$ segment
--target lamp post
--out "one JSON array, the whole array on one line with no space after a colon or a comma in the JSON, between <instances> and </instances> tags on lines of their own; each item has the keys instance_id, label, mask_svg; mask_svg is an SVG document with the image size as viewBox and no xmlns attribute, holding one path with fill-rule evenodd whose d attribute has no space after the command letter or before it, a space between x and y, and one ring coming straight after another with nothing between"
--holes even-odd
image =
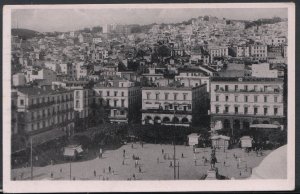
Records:
<instances>
[{"instance_id":1,"label":"lamp post","mask_svg":"<svg viewBox=\"0 0 300 194\"><path fill-rule=\"evenodd\" d=\"M32 138L31 136L30 142L31 146L31 150L30 155L31 156L30 159L31 163L30 161L31 165L31 180L33 180L33 149L32 142Z\"/></svg>"}]
</instances>

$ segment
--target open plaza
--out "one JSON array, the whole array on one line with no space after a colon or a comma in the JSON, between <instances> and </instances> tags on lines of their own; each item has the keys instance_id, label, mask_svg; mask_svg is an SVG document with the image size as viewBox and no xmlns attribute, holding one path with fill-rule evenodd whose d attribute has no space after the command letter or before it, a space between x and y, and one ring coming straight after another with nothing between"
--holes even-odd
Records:
<instances>
[{"instance_id":1,"label":"open plaza","mask_svg":"<svg viewBox=\"0 0 300 194\"><path fill-rule=\"evenodd\" d=\"M33 168L33 180L114 180L174 180L174 160L173 156L174 152L174 145L152 144L129 143L117 149L113 150L104 150L101 158L98 157L100 148L97 150L89 150L88 152L95 152L94 157L88 160L83 157L81 160L69 162L62 163ZM253 168L257 166L271 151L262 151L262 155L252 151L248 153L239 148L226 150L222 149L216 149L216 154L217 162L215 166L218 170L219 174L229 179L245 179L250 177ZM175 145L176 161L176 179L183 180L198 180L205 179L207 172L211 167L210 160L212 148L196 148L195 153L192 146ZM11 175L14 180L31 180L31 167L26 168L21 168L13 169Z\"/></svg>"}]
</instances>

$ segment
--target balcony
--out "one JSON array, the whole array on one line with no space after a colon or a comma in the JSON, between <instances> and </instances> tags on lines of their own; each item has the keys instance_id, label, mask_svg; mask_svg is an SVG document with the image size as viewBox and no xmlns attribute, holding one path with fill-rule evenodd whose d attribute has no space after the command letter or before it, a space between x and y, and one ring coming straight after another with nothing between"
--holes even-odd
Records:
<instances>
[{"instance_id":1,"label":"balcony","mask_svg":"<svg viewBox=\"0 0 300 194\"><path fill-rule=\"evenodd\" d=\"M242 117L269 117L278 118L287 117L283 115L278 115L278 113L273 115L269 114L259 114L249 113L245 114L240 112L238 113L232 112L228 112L222 111L224 112L215 113L211 113L212 116L231 116L235 117L233 116Z\"/></svg>"},{"instance_id":2,"label":"balcony","mask_svg":"<svg viewBox=\"0 0 300 194\"><path fill-rule=\"evenodd\" d=\"M147 109L145 110L145 109L140 111L143 113L153 113L168 114L175 114L173 113L178 114L192 114L192 110L175 110L177 111L172 110L156 109Z\"/></svg>"},{"instance_id":3,"label":"balcony","mask_svg":"<svg viewBox=\"0 0 300 194\"><path fill-rule=\"evenodd\" d=\"M259 89L255 90L254 89L250 90L241 89L235 90L226 90L226 91L222 88L217 89L213 90L217 93L257 93L272 94L282 94L283 92L284 91L279 89L277 90L278 89L270 90L266 90L262 89L258 90Z\"/></svg>"},{"instance_id":4,"label":"balcony","mask_svg":"<svg viewBox=\"0 0 300 194\"><path fill-rule=\"evenodd\" d=\"M51 102L46 102L42 103L34 104L28 106L28 110L36 109L45 107L50 106L54 104L54 101L49 101Z\"/></svg>"}]
</instances>

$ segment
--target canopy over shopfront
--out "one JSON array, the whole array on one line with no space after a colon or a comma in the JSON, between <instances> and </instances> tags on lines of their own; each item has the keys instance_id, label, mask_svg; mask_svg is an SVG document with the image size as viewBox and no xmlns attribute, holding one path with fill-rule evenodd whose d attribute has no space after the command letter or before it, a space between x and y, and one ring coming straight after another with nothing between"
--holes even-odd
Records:
<instances>
[{"instance_id":1,"label":"canopy over shopfront","mask_svg":"<svg viewBox=\"0 0 300 194\"><path fill-rule=\"evenodd\" d=\"M279 125L271 124L254 124L250 125L250 128L265 129L278 129L281 127Z\"/></svg>"},{"instance_id":2,"label":"canopy over shopfront","mask_svg":"<svg viewBox=\"0 0 300 194\"><path fill-rule=\"evenodd\" d=\"M252 175L248 178L251 179L286 179L287 177L287 145L283 145L285 146L280 147L272 152L262 160L260 164L255 168L252 171Z\"/></svg>"},{"instance_id":3,"label":"canopy over shopfront","mask_svg":"<svg viewBox=\"0 0 300 194\"><path fill-rule=\"evenodd\" d=\"M83 151L82 146L80 145L72 145L64 148L64 156L71 157L76 157L77 154L81 154Z\"/></svg>"}]
</instances>

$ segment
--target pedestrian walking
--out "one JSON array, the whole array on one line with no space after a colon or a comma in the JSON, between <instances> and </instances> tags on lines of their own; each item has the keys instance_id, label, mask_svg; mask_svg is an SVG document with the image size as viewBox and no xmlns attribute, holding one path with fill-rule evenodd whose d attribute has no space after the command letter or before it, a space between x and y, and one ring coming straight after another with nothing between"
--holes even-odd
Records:
<instances>
[{"instance_id":1,"label":"pedestrian walking","mask_svg":"<svg viewBox=\"0 0 300 194\"><path fill-rule=\"evenodd\" d=\"M164 149L162 149L162 154L164 154Z\"/></svg>"},{"instance_id":2,"label":"pedestrian walking","mask_svg":"<svg viewBox=\"0 0 300 194\"><path fill-rule=\"evenodd\" d=\"M239 163L237 163L237 168L239 168Z\"/></svg>"},{"instance_id":3,"label":"pedestrian walking","mask_svg":"<svg viewBox=\"0 0 300 194\"><path fill-rule=\"evenodd\" d=\"M168 167L172 167L173 165L172 166L172 161L170 161L170 166Z\"/></svg>"},{"instance_id":4,"label":"pedestrian walking","mask_svg":"<svg viewBox=\"0 0 300 194\"><path fill-rule=\"evenodd\" d=\"M183 152L181 156L183 159L184 157Z\"/></svg>"},{"instance_id":5,"label":"pedestrian walking","mask_svg":"<svg viewBox=\"0 0 300 194\"><path fill-rule=\"evenodd\" d=\"M109 170L109 173L111 173L111 167L109 165L109 169L108 167Z\"/></svg>"},{"instance_id":6,"label":"pedestrian walking","mask_svg":"<svg viewBox=\"0 0 300 194\"><path fill-rule=\"evenodd\" d=\"M223 165L225 166L226 162L224 161Z\"/></svg>"},{"instance_id":7,"label":"pedestrian walking","mask_svg":"<svg viewBox=\"0 0 300 194\"><path fill-rule=\"evenodd\" d=\"M105 168L103 168L103 173L105 173Z\"/></svg>"},{"instance_id":8,"label":"pedestrian walking","mask_svg":"<svg viewBox=\"0 0 300 194\"><path fill-rule=\"evenodd\" d=\"M94 175L96 178L96 171L94 169Z\"/></svg>"},{"instance_id":9,"label":"pedestrian walking","mask_svg":"<svg viewBox=\"0 0 300 194\"><path fill-rule=\"evenodd\" d=\"M242 173L241 170L239 174L241 177Z\"/></svg>"},{"instance_id":10,"label":"pedestrian walking","mask_svg":"<svg viewBox=\"0 0 300 194\"><path fill-rule=\"evenodd\" d=\"M23 177L24 173L22 171L21 175L21 179L23 179Z\"/></svg>"},{"instance_id":11,"label":"pedestrian walking","mask_svg":"<svg viewBox=\"0 0 300 194\"><path fill-rule=\"evenodd\" d=\"M139 167L139 173L141 173L141 167Z\"/></svg>"},{"instance_id":12,"label":"pedestrian walking","mask_svg":"<svg viewBox=\"0 0 300 194\"><path fill-rule=\"evenodd\" d=\"M133 179L136 180L136 177L134 173L133 175Z\"/></svg>"},{"instance_id":13,"label":"pedestrian walking","mask_svg":"<svg viewBox=\"0 0 300 194\"><path fill-rule=\"evenodd\" d=\"M143 149L143 142L141 144Z\"/></svg>"},{"instance_id":14,"label":"pedestrian walking","mask_svg":"<svg viewBox=\"0 0 300 194\"><path fill-rule=\"evenodd\" d=\"M157 157L157 165L159 162L159 157Z\"/></svg>"},{"instance_id":15,"label":"pedestrian walking","mask_svg":"<svg viewBox=\"0 0 300 194\"><path fill-rule=\"evenodd\" d=\"M53 172L51 172L51 178L53 178Z\"/></svg>"},{"instance_id":16,"label":"pedestrian walking","mask_svg":"<svg viewBox=\"0 0 300 194\"><path fill-rule=\"evenodd\" d=\"M194 160L195 166L197 166L197 160Z\"/></svg>"},{"instance_id":17,"label":"pedestrian walking","mask_svg":"<svg viewBox=\"0 0 300 194\"><path fill-rule=\"evenodd\" d=\"M122 165L124 165L124 159L122 162Z\"/></svg>"},{"instance_id":18,"label":"pedestrian walking","mask_svg":"<svg viewBox=\"0 0 300 194\"><path fill-rule=\"evenodd\" d=\"M73 179L74 180L76 180L74 176Z\"/></svg>"},{"instance_id":19,"label":"pedestrian walking","mask_svg":"<svg viewBox=\"0 0 300 194\"><path fill-rule=\"evenodd\" d=\"M133 150L133 144L132 142L131 147Z\"/></svg>"}]
</instances>

